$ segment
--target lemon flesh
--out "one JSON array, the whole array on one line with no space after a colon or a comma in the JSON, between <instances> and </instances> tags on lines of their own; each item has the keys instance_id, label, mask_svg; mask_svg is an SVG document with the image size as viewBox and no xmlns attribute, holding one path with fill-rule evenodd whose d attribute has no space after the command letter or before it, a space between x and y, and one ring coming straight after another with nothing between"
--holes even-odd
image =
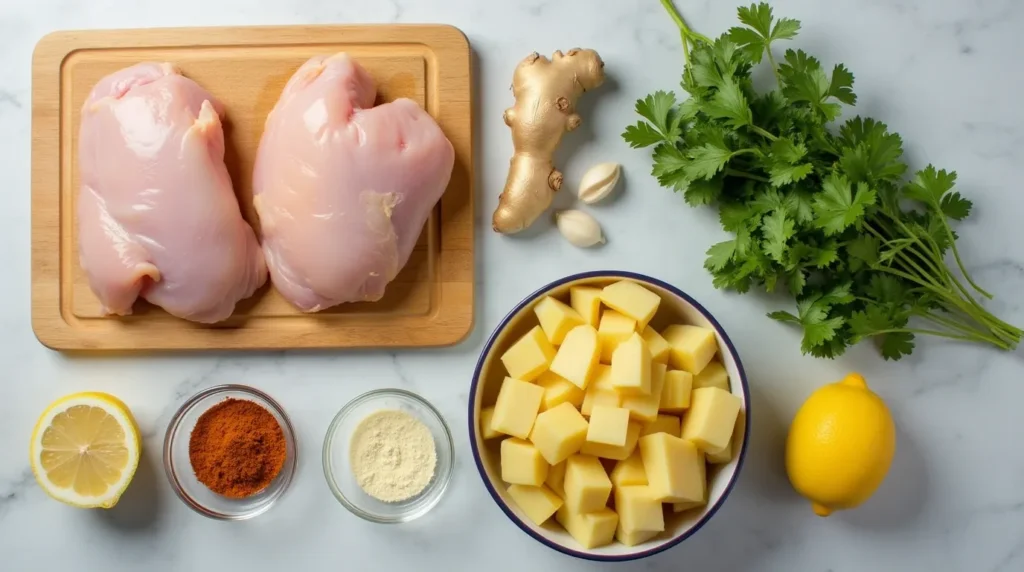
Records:
<instances>
[{"instance_id":1,"label":"lemon flesh","mask_svg":"<svg viewBox=\"0 0 1024 572\"><path fill-rule=\"evenodd\" d=\"M33 432L30 450L31 464L36 478L40 485L51 497L71 505L88 508L97 507L109 508L114 506L132 479L139 461L140 441L136 424L127 407L113 396L100 393L80 393L67 396L53 403L40 417Z\"/></svg>"},{"instance_id":2,"label":"lemon flesh","mask_svg":"<svg viewBox=\"0 0 1024 572\"><path fill-rule=\"evenodd\" d=\"M861 375L850 374L843 381L826 385L815 391L799 409L790 428L786 449L786 467L789 478L796 491L811 501L814 512L822 517L838 510L854 508L870 498L883 481L890 467L895 451L895 426L889 410L881 399L869 389Z\"/></svg>"}]
</instances>

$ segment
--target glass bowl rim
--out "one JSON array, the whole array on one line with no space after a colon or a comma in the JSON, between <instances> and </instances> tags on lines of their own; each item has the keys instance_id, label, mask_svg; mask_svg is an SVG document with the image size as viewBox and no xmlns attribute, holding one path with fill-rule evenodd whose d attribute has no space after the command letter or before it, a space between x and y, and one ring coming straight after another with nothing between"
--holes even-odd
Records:
<instances>
[{"instance_id":1,"label":"glass bowl rim","mask_svg":"<svg viewBox=\"0 0 1024 572\"><path fill-rule=\"evenodd\" d=\"M378 388L363 393L348 401L332 418L325 435L322 452L322 460L324 476L329 488L336 499L353 514L368 521L380 524L397 524L411 521L422 516L434 508L446 491L455 469L455 448L451 431L444 417L437 408L424 398L413 392L398 388ZM355 504L342 492L335 478L335 472L331 466L331 446L337 436L340 425L358 406L383 397L396 397L409 400L421 406L438 421L444 436L444 442L435 446L445 448L449 454L443 479L433 479L424 492L437 490L436 495L425 509L412 516L404 515L385 517L366 511Z\"/></svg>"},{"instance_id":2,"label":"glass bowl rim","mask_svg":"<svg viewBox=\"0 0 1024 572\"><path fill-rule=\"evenodd\" d=\"M253 518L269 510L290 486L298 463L298 451L294 428L290 419L279 402L263 391L251 386L240 384L219 384L199 391L185 400L172 417L165 432L163 447L163 462L165 473L176 495L182 502L201 515L217 520L238 521ZM254 509L242 514L230 515L210 509L187 493L180 481L171 459L171 447L176 435L180 430L184 416L205 398L229 392L236 392L249 395L260 399L281 418L284 427L285 439L291 450L290 459L286 459L286 464L291 461L290 469L283 469L275 480L282 479L277 486L278 490L269 498Z\"/></svg>"}]
</instances>

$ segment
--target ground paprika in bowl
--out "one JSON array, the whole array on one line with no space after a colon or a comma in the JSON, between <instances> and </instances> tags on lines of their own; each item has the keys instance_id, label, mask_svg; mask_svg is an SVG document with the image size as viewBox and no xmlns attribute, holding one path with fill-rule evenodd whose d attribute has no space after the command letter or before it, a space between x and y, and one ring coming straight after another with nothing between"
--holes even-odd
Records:
<instances>
[{"instance_id":1,"label":"ground paprika in bowl","mask_svg":"<svg viewBox=\"0 0 1024 572\"><path fill-rule=\"evenodd\" d=\"M191 433L189 443L189 458L197 479L215 493L234 498L247 497L264 489L277 477L285 461L287 449L280 423L269 411L253 401L228 397L202 413Z\"/></svg>"},{"instance_id":2,"label":"ground paprika in bowl","mask_svg":"<svg viewBox=\"0 0 1024 572\"><path fill-rule=\"evenodd\" d=\"M221 385L201 391L185 401L168 426L164 444L164 465L169 481L180 499L199 513L212 518L235 520L250 518L268 510L289 486L296 466L296 445L292 426L282 407L266 393L244 385Z\"/></svg>"}]
</instances>

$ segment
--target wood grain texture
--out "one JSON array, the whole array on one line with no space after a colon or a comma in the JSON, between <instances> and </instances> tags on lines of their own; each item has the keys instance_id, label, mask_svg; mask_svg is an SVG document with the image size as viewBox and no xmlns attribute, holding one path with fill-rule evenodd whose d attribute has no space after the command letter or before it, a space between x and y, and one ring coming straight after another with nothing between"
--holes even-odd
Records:
<instances>
[{"instance_id":1,"label":"wood grain texture","mask_svg":"<svg viewBox=\"0 0 1024 572\"><path fill-rule=\"evenodd\" d=\"M369 25L361 26L291 26L122 30L62 31L44 37L37 45L33 56L32 159L32 319L34 333L44 345L57 350L100 351L234 349L347 348L441 346L458 342L472 329L474 306L473 170L470 59L468 40L457 28L438 25ZM455 165L450 184L430 218L409 261L378 302L341 305L315 314L303 314L290 305L269 285L238 305L231 319L211 327L175 318L141 300L127 317L104 316L79 264L75 208L78 192L77 144L80 109L92 86L106 74L141 61L170 61L225 104L226 161L245 219L259 228L252 204L252 168L265 119L289 77L310 56L346 51L368 70L378 84L378 102L406 96L421 104L438 122L455 148Z\"/></svg>"}]
</instances>

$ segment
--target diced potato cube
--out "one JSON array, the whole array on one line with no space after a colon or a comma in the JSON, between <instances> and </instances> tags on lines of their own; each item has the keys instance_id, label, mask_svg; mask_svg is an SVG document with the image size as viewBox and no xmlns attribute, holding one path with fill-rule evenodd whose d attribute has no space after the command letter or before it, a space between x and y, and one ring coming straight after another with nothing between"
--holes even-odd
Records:
<instances>
[{"instance_id":1,"label":"diced potato cube","mask_svg":"<svg viewBox=\"0 0 1024 572\"><path fill-rule=\"evenodd\" d=\"M553 372L547 371L542 374L535 382L537 386L543 387L544 391L540 409L542 411L549 410L562 403L569 403L577 408L581 407L584 397L584 391L572 383Z\"/></svg>"},{"instance_id":2,"label":"diced potato cube","mask_svg":"<svg viewBox=\"0 0 1024 572\"><path fill-rule=\"evenodd\" d=\"M701 327L689 325L671 325L662 334L671 347L669 359L669 363L672 367L696 374L705 368L718 351L717 338L712 330Z\"/></svg>"},{"instance_id":3,"label":"diced potato cube","mask_svg":"<svg viewBox=\"0 0 1024 572\"><path fill-rule=\"evenodd\" d=\"M518 340L501 356L501 360L508 372L510 377L526 381L532 381L549 368L550 364L555 356L556 351L539 324Z\"/></svg>"},{"instance_id":4,"label":"diced potato cube","mask_svg":"<svg viewBox=\"0 0 1024 572\"><path fill-rule=\"evenodd\" d=\"M626 442L630 413L628 409L599 405L595 405L591 412L588 431L586 437L586 442L616 446L624 446Z\"/></svg>"},{"instance_id":5,"label":"diced potato cube","mask_svg":"<svg viewBox=\"0 0 1024 572\"><path fill-rule=\"evenodd\" d=\"M491 422L491 430L523 439L528 437L540 407L544 392L543 388L521 380L507 377L500 388Z\"/></svg>"},{"instance_id":6,"label":"diced potato cube","mask_svg":"<svg viewBox=\"0 0 1024 572\"><path fill-rule=\"evenodd\" d=\"M678 513L704 506L706 505L706 501L688 501L686 502L673 503L673 512Z\"/></svg>"},{"instance_id":7,"label":"diced potato cube","mask_svg":"<svg viewBox=\"0 0 1024 572\"><path fill-rule=\"evenodd\" d=\"M543 484L547 476L549 465L544 459L540 452L530 442L516 438L509 438L501 441L501 461L502 479L505 483L538 486Z\"/></svg>"},{"instance_id":8,"label":"diced potato cube","mask_svg":"<svg viewBox=\"0 0 1024 572\"><path fill-rule=\"evenodd\" d=\"M555 345L561 344L568 332L573 328L586 323L582 316L574 309L560 301L550 296L546 296L537 303L534 310L540 324L549 341Z\"/></svg>"},{"instance_id":9,"label":"diced potato cube","mask_svg":"<svg viewBox=\"0 0 1024 572\"><path fill-rule=\"evenodd\" d=\"M611 371L611 367L612 366L600 363L596 367L592 379L588 385L588 389L593 388L609 390L615 390L615 386L612 382Z\"/></svg>"},{"instance_id":10,"label":"diced potato cube","mask_svg":"<svg viewBox=\"0 0 1024 572\"><path fill-rule=\"evenodd\" d=\"M571 382L581 389L585 389L598 364L600 353L597 331L591 325L581 325L574 328L568 333L550 365L550 370Z\"/></svg>"},{"instance_id":11,"label":"diced potato cube","mask_svg":"<svg viewBox=\"0 0 1024 572\"><path fill-rule=\"evenodd\" d=\"M669 358L670 346L666 340L656 331L652 327L648 326L644 328L641 334L642 337L647 344L648 348L651 353L653 362L660 363L667 363Z\"/></svg>"},{"instance_id":12,"label":"diced potato cube","mask_svg":"<svg viewBox=\"0 0 1024 572\"><path fill-rule=\"evenodd\" d=\"M630 280L621 280L605 287L601 293L601 300L607 306L637 321L637 328L642 331L654 316L660 304L661 297L635 282Z\"/></svg>"},{"instance_id":13,"label":"diced potato cube","mask_svg":"<svg viewBox=\"0 0 1024 572\"><path fill-rule=\"evenodd\" d=\"M550 467L548 473L545 483L551 490L561 498L565 496L563 485L564 485L564 481L566 462L564 461Z\"/></svg>"},{"instance_id":14,"label":"diced potato cube","mask_svg":"<svg viewBox=\"0 0 1024 572\"><path fill-rule=\"evenodd\" d=\"M501 436L503 434L492 429L492 421L495 407L488 407L481 410L479 419L480 425L481 437L486 440Z\"/></svg>"},{"instance_id":15,"label":"diced potato cube","mask_svg":"<svg viewBox=\"0 0 1024 572\"><path fill-rule=\"evenodd\" d=\"M721 362L715 361L711 361L706 367L693 377L693 389L705 387L717 387L726 391L731 391L728 373L725 367Z\"/></svg>"},{"instance_id":16,"label":"diced potato cube","mask_svg":"<svg viewBox=\"0 0 1024 572\"><path fill-rule=\"evenodd\" d=\"M531 434L530 439L548 463L552 465L562 462L571 455L579 452L588 434L588 423L575 407L568 403L563 403L538 415Z\"/></svg>"},{"instance_id":17,"label":"diced potato cube","mask_svg":"<svg viewBox=\"0 0 1024 572\"><path fill-rule=\"evenodd\" d=\"M619 344L613 353L611 368L612 383L620 393L627 394L649 395L651 391L651 382L652 362L650 352L642 338L634 332L631 337Z\"/></svg>"},{"instance_id":18,"label":"diced potato cube","mask_svg":"<svg viewBox=\"0 0 1024 572\"><path fill-rule=\"evenodd\" d=\"M594 287L579 286L570 288L570 306L579 313L585 322L596 328L598 327L600 318L601 302L600 297L601 293L601 289Z\"/></svg>"},{"instance_id":19,"label":"diced potato cube","mask_svg":"<svg viewBox=\"0 0 1024 572\"><path fill-rule=\"evenodd\" d=\"M707 451L706 456L707 462L713 464L724 464L731 461L736 452L737 444L741 442L745 428L745 421L746 417L742 408L738 414L733 432L729 442L723 449L714 451Z\"/></svg>"},{"instance_id":20,"label":"diced potato cube","mask_svg":"<svg viewBox=\"0 0 1024 572\"><path fill-rule=\"evenodd\" d=\"M683 420L681 431L681 437L692 442L704 451L718 451L725 447L731 438L742 402L739 397L716 387L706 387L693 390L691 397L691 405Z\"/></svg>"},{"instance_id":21,"label":"diced potato cube","mask_svg":"<svg viewBox=\"0 0 1024 572\"><path fill-rule=\"evenodd\" d=\"M615 389L600 389L592 386L587 389L580 411L585 416L591 416L594 405L603 405L613 407L620 407L622 402L622 397Z\"/></svg>"},{"instance_id":22,"label":"diced potato cube","mask_svg":"<svg viewBox=\"0 0 1024 572\"><path fill-rule=\"evenodd\" d=\"M694 378L693 374L689 372L681 370L670 370L666 372L661 401L659 408L662 411L674 413L680 413L689 408Z\"/></svg>"},{"instance_id":23,"label":"diced potato cube","mask_svg":"<svg viewBox=\"0 0 1024 572\"><path fill-rule=\"evenodd\" d=\"M584 548L591 549L610 544L614 539L618 521L618 514L606 507L591 513L580 513L572 511L568 505L564 504L556 513L556 521L563 526L568 533Z\"/></svg>"},{"instance_id":24,"label":"diced potato cube","mask_svg":"<svg viewBox=\"0 0 1024 572\"><path fill-rule=\"evenodd\" d=\"M655 497L648 486L625 486L615 488L615 509L619 517L619 524L625 531L663 531L665 527L662 506L661 502Z\"/></svg>"},{"instance_id":25,"label":"diced potato cube","mask_svg":"<svg viewBox=\"0 0 1024 572\"><path fill-rule=\"evenodd\" d=\"M572 455L566 461L566 468L563 486L566 504L571 511L577 513L586 513L596 511L606 506L612 488L612 484L600 460L595 457L586 455Z\"/></svg>"},{"instance_id":26,"label":"diced potato cube","mask_svg":"<svg viewBox=\"0 0 1024 572\"><path fill-rule=\"evenodd\" d=\"M653 538L659 534L659 531L625 531L620 523L616 531L615 539L624 545L632 547L643 543Z\"/></svg>"},{"instance_id":27,"label":"diced potato cube","mask_svg":"<svg viewBox=\"0 0 1024 572\"><path fill-rule=\"evenodd\" d=\"M639 443L642 458L651 492L660 502L670 502L703 501L705 494L705 462L704 457L692 442L663 433L656 433L640 438Z\"/></svg>"},{"instance_id":28,"label":"diced potato cube","mask_svg":"<svg viewBox=\"0 0 1024 572\"><path fill-rule=\"evenodd\" d=\"M588 442L585 442L581 450L583 454L614 460L622 460L628 458L636 448L642 426L639 422L630 421L627 430L626 443L622 446L614 446Z\"/></svg>"},{"instance_id":29,"label":"diced potato cube","mask_svg":"<svg viewBox=\"0 0 1024 572\"><path fill-rule=\"evenodd\" d=\"M532 522L539 526L549 519L563 504L563 500L547 487L543 485L537 487L515 484L508 486L508 492L517 506L521 509Z\"/></svg>"},{"instance_id":30,"label":"diced potato cube","mask_svg":"<svg viewBox=\"0 0 1024 572\"><path fill-rule=\"evenodd\" d=\"M601 349L601 362L610 364L613 353L620 343L629 338L636 331L636 320L633 319L613 310L605 310L601 315L598 332Z\"/></svg>"},{"instance_id":31,"label":"diced potato cube","mask_svg":"<svg viewBox=\"0 0 1024 572\"><path fill-rule=\"evenodd\" d=\"M614 487L635 486L647 485L648 482L639 449L637 449L625 460L618 461L609 475Z\"/></svg>"},{"instance_id":32,"label":"diced potato cube","mask_svg":"<svg viewBox=\"0 0 1024 572\"><path fill-rule=\"evenodd\" d=\"M663 391L663 386L667 365L662 363L653 363L652 368L650 393L646 395L623 395L623 407L629 410L631 418L646 424L656 420Z\"/></svg>"},{"instance_id":33,"label":"diced potato cube","mask_svg":"<svg viewBox=\"0 0 1024 572\"><path fill-rule=\"evenodd\" d=\"M658 414L655 420L643 426L640 437L655 433L664 432L677 437L681 435L681 418L672 415Z\"/></svg>"}]
</instances>

